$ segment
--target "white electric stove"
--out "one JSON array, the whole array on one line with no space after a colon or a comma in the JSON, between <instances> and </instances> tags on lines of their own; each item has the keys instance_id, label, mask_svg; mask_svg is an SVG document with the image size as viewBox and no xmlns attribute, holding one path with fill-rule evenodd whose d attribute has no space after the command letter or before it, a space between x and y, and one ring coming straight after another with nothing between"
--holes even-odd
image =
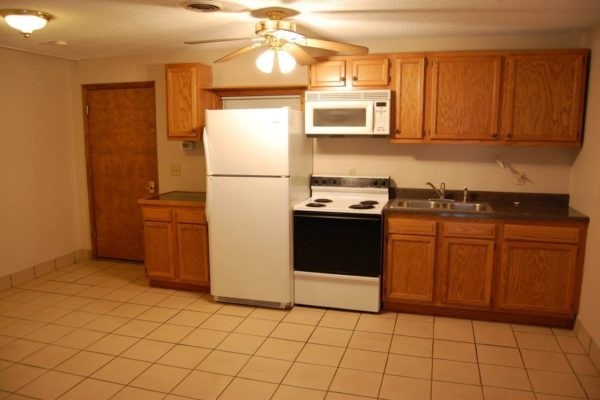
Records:
<instances>
[{"instance_id":1,"label":"white electric stove","mask_svg":"<svg viewBox=\"0 0 600 400\"><path fill-rule=\"evenodd\" d=\"M381 294L380 296L383 246L382 210L389 198L390 177L322 176L311 176L311 197L293 206L294 225L294 257L295 303L308 305L375 312L380 310Z\"/></svg>"}]
</instances>

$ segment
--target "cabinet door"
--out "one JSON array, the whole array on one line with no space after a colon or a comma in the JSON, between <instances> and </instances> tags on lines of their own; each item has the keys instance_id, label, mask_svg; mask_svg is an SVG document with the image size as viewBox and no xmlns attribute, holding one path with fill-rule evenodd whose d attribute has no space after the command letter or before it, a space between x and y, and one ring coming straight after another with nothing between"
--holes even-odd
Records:
<instances>
[{"instance_id":1,"label":"cabinet door","mask_svg":"<svg viewBox=\"0 0 600 400\"><path fill-rule=\"evenodd\" d=\"M175 241L172 222L144 221L145 263L148 278L153 279L167 278L170 279L175 279Z\"/></svg>"},{"instance_id":2,"label":"cabinet door","mask_svg":"<svg viewBox=\"0 0 600 400\"><path fill-rule=\"evenodd\" d=\"M416 58L400 58L394 60L393 74L394 80L393 86L395 99L395 111L393 139L421 139L423 136L423 114L425 78L425 59L421 57Z\"/></svg>"},{"instance_id":3,"label":"cabinet door","mask_svg":"<svg viewBox=\"0 0 600 400\"><path fill-rule=\"evenodd\" d=\"M193 140L199 138L198 121L196 69L193 64L184 64L180 65L168 65L166 69L167 112L168 138L173 139L178 139Z\"/></svg>"},{"instance_id":4,"label":"cabinet door","mask_svg":"<svg viewBox=\"0 0 600 400\"><path fill-rule=\"evenodd\" d=\"M442 249L440 269L441 285L441 302L449 304L463 306L489 306L491 302L491 296L494 256L494 240L488 240L465 238L444 238L442 242Z\"/></svg>"},{"instance_id":5,"label":"cabinet door","mask_svg":"<svg viewBox=\"0 0 600 400\"><path fill-rule=\"evenodd\" d=\"M554 313L573 314L573 303L574 287L576 276L577 244L566 244L518 241L507 240L503 242L498 299L497 304L500 309L546 313Z\"/></svg>"},{"instance_id":6,"label":"cabinet door","mask_svg":"<svg viewBox=\"0 0 600 400\"><path fill-rule=\"evenodd\" d=\"M429 94L429 121L430 139L461 140L496 140L498 132L501 67L501 58L497 56L448 56L431 58L431 90Z\"/></svg>"},{"instance_id":7,"label":"cabinet door","mask_svg":"<svg viewBox=\"0 0 600 400\"><path fill-rule=\"evenodd\" d=\"M507 84L505 90L503 113L503 136L508 140L518 141L569 142L575 144L580 141L582 127L586 56L580 53L535 54L511 55L507 56Z\"/></svg>"},{"instance_id":8,"label":"cabinet door","mask_svg":"<svg viewBox=\"0 0 600 400\"><path fill-rule=\"evenodd\" d=\"M179 275L179 279L183 281L204 284L209 284L208 237L206 224L177 223L178 255Z\"/></svg>"},{"instance_id":9,"label":"cabinet door","mask_svg":"<svg viewBox=\"0 0 600 400\"><path fill-rule=\"evenodd\" d=\"M433 299L433 287L435 252L435 237L424 236L402 235L388 235L387 244L387 258L385 274L385 286L384 296L386 300L404 300L431 303Z\"/></svg>"},{"instance_id":10,"label":"cabinet door","mask_svg":"<svg viewBox=\"0 0 600 400\"><path fill-rule=\"evenodd\" d=\"M342 87L346 86L346 77L345 73L346 63L344 60L337 60L333 61L327 61L310 65L310 87Z\"/></svg>"},{"instance_id":11,"label":"cabinet door","mask_svg":"<svg viewBox=\"0 0 600 400\"><path fill-rule=\"evenodd\" d=\"M387 87L389 84L389 58L385 58L381 59L372 59L352 60L352 86L356 87L369 86L383 86Z\"/></svg>"}]
</instances>

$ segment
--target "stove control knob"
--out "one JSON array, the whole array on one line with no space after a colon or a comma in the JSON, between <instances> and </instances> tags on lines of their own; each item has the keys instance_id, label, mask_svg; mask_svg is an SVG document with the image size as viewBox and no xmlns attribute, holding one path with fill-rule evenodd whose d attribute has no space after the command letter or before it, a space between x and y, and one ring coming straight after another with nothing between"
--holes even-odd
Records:
<instances>
[{"instance_id":1,"label":"stove control knob","mask_svg":"<svg viewBox=\"0 0 600 400\"><path fill-rule=\"evenodd\" d=\"M333 178L332 181L333 185L337 185L337 179Z\"/></svg>"}]
</instances>

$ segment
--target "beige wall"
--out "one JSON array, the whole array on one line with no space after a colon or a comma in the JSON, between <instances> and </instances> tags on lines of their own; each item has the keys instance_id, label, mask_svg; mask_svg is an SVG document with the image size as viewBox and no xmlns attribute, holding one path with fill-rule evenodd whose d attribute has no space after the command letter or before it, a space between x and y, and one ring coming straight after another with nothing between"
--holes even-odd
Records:
<instances>
[{"instance_id":1,"label":"beige wall","mask_svg":"<svg viewBox=\"0 0 600 400\"><path fill-rule=\"evenodd\" d=\"M2 141L0 148L0 277L69 253L81 247L81 234L79 222L79 207L83 204L78 200L75 176L76 165L73 141L73 118L71 106L71 72L73 62L0 48L0 134Z\"/></svg>"},{"instance_id":2,"label":"beige wall","mask_svg":"<svg viewBox=\"0 0 600 400\"><path fill-rule=\"evenodd\" d=\"M597 343L600 343L600 298L599 294L600 282L600 222L600 181L599 176L600 164L600 61L597 57L600 53L600 26L584 37L584 45L592 49L592 53L585 125L584 146L575 161L571 170L570 183L571 202L573 206L590 217L590 223L588 233L579 318Z\"/></svg>"}]
</instances>

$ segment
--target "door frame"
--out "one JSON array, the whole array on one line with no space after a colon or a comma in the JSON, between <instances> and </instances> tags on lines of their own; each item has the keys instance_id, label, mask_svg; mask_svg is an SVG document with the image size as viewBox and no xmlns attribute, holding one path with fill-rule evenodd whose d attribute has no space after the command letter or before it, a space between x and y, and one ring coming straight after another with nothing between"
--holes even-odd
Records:
<instances>
[{"instance_id":1,"label":"door frame","mask_svg":"<svg viewBox=\"0 0 600 400\"><path fill-rule=\"evenodd\" d=\"M92 258L96 258L97 254L97 249L96 240L97 236L96 231L96 223L94 209L94 198L93 194L91 153L89 132L88 103L88 91L97 90L137 89L142 88L155 89L155 81L143 81L139 82L128 82L97 84L82 84L82 108L84 131L85 162L86 164L86 179L88 202L88 206L90 226L90 238L92 249ZM156 193L159 193L159 183L157 178L156 185ZM158 143L157 141L156 152L157 165L158 163Z\"/></svg>"}]
</instances>

